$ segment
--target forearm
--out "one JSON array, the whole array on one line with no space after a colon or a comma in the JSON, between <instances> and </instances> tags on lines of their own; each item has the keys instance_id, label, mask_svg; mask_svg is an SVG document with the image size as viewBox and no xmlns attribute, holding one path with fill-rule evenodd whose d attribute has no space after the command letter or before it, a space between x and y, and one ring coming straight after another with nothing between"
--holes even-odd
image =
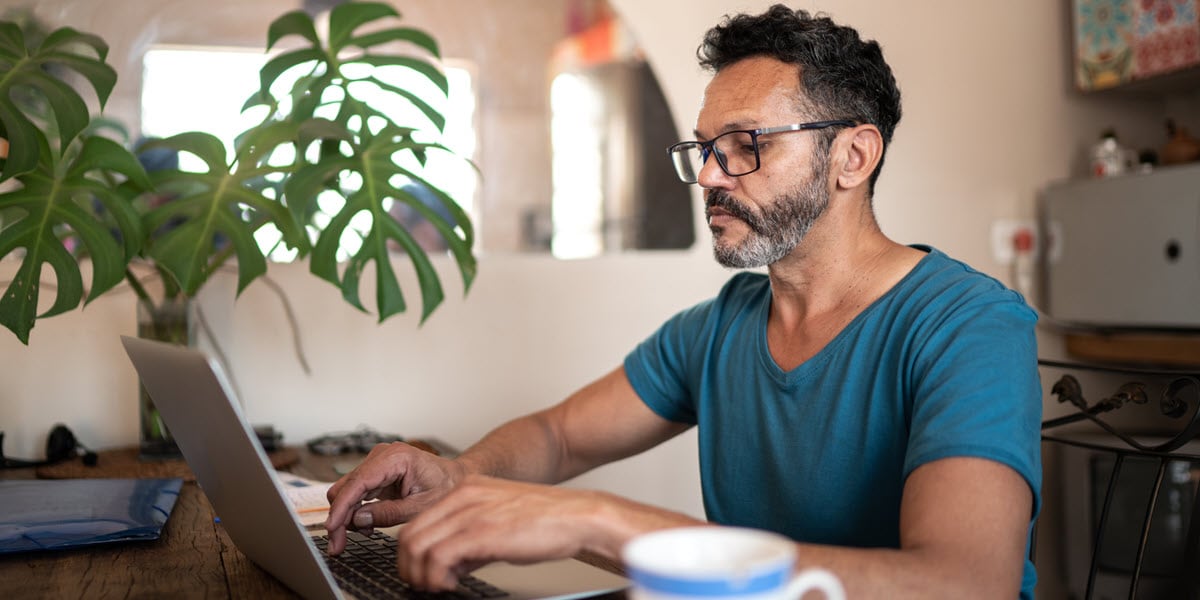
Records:
<instances>
[{"instance_id":1,"label":"forearm","mask_svg":"<svg viewBox=\"0 0 1200 600\"><path fill-rule=\"evenodd\" d=\"M636 536L662 529L687 526L708 525L708 522L681 513L650 505L644 504L619 496L605 492L592 492L596 502L595 509L588 520L592 533L586 540L583 549L614 561L620 561L620 554L622 547Z\"/></svg>"},{"instance_id":2,"label":"forearm","mask_svg":"<svg viewBox=\"0 0 1200 600\"><path fill-rule=\"evenodd\" d=\"M834 572L844 583L849 598L902 600L908 598L925 600L970 598L1012 600L1020 596L1021 568L999 552L994 555L940 548L877 549L798 544L799 568L818 566ZM636 536L665 528L710 524L684 514L637 502L605 492L589 492L593 506L586 520L588 533L583 536L584 549L613 560L619 560L622 547Z\"/></svg>"},{"instance_id":3,"label":"forearm","mask_svg":"<svg viewBox=\"0 0 1200 600\"><path fill-rule=\"evenodd\" d=\"M553 430L544 412L538 412L512 420L495 429L460 455L456 460L470 472L500 478L540 483L556 483L562 480L563 451L557 435Z\"/></svg>"},{"instance_id":4,"label":"forearm","mask_svg":"<svg viewBox=\"0 0 1200 600\"><path fill-rule=\"evenodd\" d=\"M1013 600L1020 595L1021 571L1003 567L1008 561L998 557L994 560L972 560L967 553L939 553L918 549L868 549L798 544L799 568L818 566L830 570L842 580L849 598L874 599L959 599L964 598Z\"/></svg>"},{"instance_id":5,"label":"forearm","mask_svg":"<svg viewBox=\"0 0 1200 600\"><path fill-rule=\"evenodd\" d=\"M460 456L459 462L471 472L502 478L541 483L558 483L601 465L639 453L677 435L687 429L688 425L667 421L653 413L634 392L622 368L618 368L580 390L558 405L511 421L494 430Z\"/></svg>"}]
</instances>

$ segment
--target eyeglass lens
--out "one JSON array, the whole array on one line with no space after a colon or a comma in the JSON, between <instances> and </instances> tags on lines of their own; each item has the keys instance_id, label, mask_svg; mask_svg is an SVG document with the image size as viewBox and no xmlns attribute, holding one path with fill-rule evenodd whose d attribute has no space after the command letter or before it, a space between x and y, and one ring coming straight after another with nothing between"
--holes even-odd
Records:
<instances>
[{"instance_id":1,"label":"eyeglass lens","mask_svg":"<svg viewBox=\"0 0 1200 600\"><path fill-rule=\"evenodd\" d=\"M671 157L679 177L688 183L695 183L709 153L707 146L711 145L712 151L724 172L730 176L740 176L752 172L758 168L758 158L755 135L744 131L733 131L714 138L708 145L697 142L688 142L677 144L671 148Z\"/></svg>"}]
</instances>

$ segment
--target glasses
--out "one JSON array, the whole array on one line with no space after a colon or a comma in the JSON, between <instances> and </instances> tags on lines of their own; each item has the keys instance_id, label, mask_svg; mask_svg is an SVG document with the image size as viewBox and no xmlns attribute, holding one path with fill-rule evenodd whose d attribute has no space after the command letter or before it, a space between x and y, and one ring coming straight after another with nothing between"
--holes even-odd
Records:
<instances>
[{"instance_id":1,"label":"glasses","mask_svg":"<svg viewBox=\"0 0 1200 600\"><path fill-rule=\"evenodd\" d=\"M699 174L710 155L714 156L723 172L730 177L740 177L760 169L759 143L757 138L762 135L795 131L817 130L832 127L853 127L855 122L848 120L829 120L749 130L736 130L727 132L707 141L686 141L677 143L669 147L668 151L678 177L685 183L697 183Z\"/></svg>"}]
</instances>

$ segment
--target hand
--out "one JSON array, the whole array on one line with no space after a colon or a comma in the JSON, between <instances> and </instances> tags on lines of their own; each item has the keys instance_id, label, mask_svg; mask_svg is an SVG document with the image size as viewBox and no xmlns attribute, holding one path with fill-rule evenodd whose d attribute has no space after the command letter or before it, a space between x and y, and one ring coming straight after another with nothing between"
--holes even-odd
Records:
<instances>
[{"instance_id":1,"label":"hand","mask_svg":"<svg viewBox=\"0 0 1200 600\"><path fill-rule=\"evenodd\" d=\"M329 536L329 554L338 554L345 548L345 531L352 527L357 530L369 530L375 527L385 527L406 522L444 496L462 480L466 473L465 467L451 460L440 457L402 442L376 445L360 465L332 485L327 494L330 504L329 514L325 523ZM376 498L379 502L365 503Z\"/></svg>"},{"instance_id":2,"label":"hand","mask_svg":"<svg viewBox=\"0 0 1200 600\"><path fill-rule=\"evenodd\" d=\"M603 546L620 547L609 543L598 518L606 504L619 503L619 499L600 493L509 481L470 474L459 486L434 505L399 530L397 563L401 577L417 587L434 590L452 590L460 578L476 568L497 560L523 564L575 556L583 549L598 550Z\"/></svg>"}]
</instances>

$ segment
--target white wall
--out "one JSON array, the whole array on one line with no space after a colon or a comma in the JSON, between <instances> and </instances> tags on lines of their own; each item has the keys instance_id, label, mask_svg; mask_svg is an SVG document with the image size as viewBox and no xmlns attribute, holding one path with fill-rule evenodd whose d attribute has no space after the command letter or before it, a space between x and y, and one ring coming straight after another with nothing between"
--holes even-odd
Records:
<instances>
[{"instance_id":1,"label":"white wall","mask_svg":"<svg viewBox=\"0 0 1200 600\"><path fill-rule=\"evenodd\" d=\"M466 445L497 422L549 404L619 363L625 352L671 313L712 294L728 274L713 264L705 244L689 252L625 255L576 263L532 256L483 256L477 285L464 301L453 290L445 307L419 330L413 318L398 318L381 325L345 306L334 289L290 264L270 270L295 304L313 373L304 376L293 357L277 298L258 282L232 306L221 289L211 290L205 306L230 357L251 419L276 424L293 443L320 433L366 424L406 435L435 435L455 445ZM1008 281L1008 273L990 258L989 233L994 218L1031 216L1039 187L1078 172L1082 152L1104 126L1115 125L1136 145L1156 144L1161 134L1160 103L1078 96L1069 90L1067 3L1026 0L1007 2L824 0L799 4L828 13L882 43L904 93L905 112L877 192L876 208L884 230L898 241L930 243ZM131 294L109 294L84 310L38 323L28 349L8 335L0 335L4 385L0 387L0 419L10 455L40 456L45 434L54 422L67 422L83 442L102 449L136 442L135 377L121 352L116 335L134 330ZM768 3L724 0L612 1L632 24L661 80L681 131L690 131L706 78L694 64L694 50L703 31L726 12L763 9ZM582 481L696 514L700 512L691 435L638 459L585 476ZM444 263L451 290L456 274Z\"/></svg>"}]
</instances>

